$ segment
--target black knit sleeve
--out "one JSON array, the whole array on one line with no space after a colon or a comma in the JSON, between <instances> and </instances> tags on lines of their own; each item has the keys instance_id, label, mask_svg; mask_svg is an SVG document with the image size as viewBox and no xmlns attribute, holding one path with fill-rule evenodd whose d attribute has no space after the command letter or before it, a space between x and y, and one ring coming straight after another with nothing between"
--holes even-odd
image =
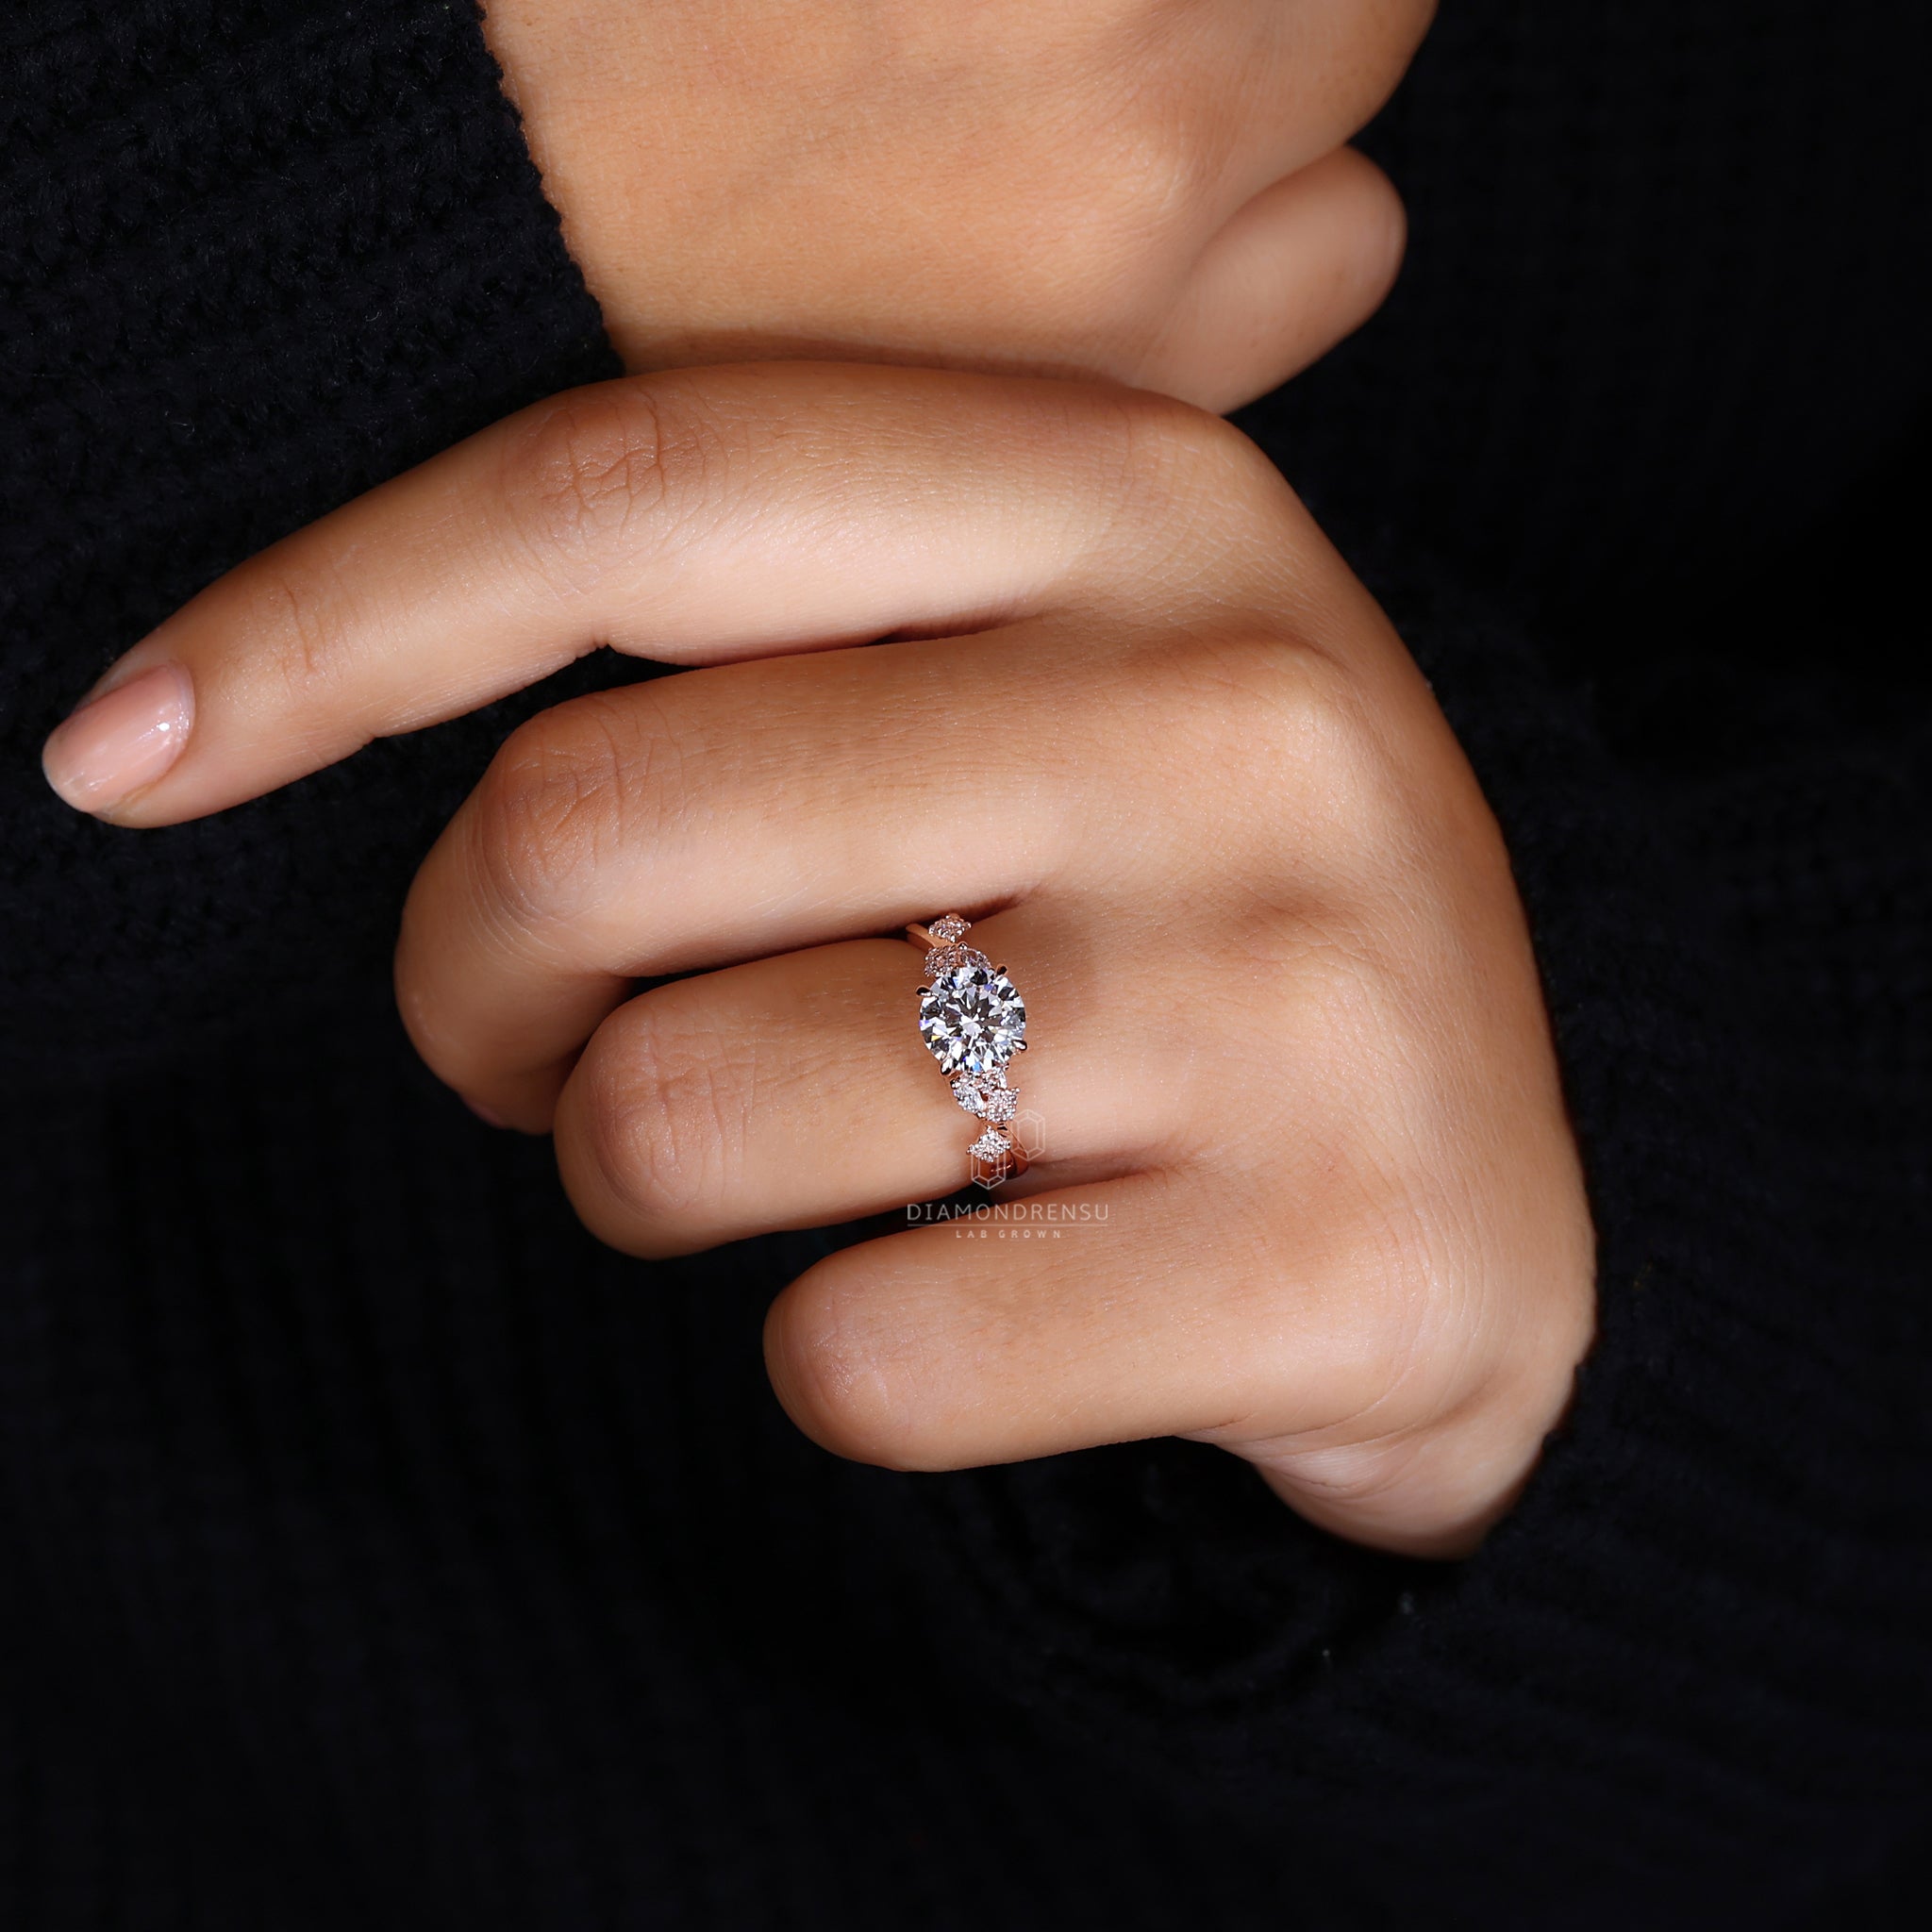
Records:
<instances>
[{"instance_id":1,"label":"black knit sleeve","mask_svg":"<svg viewBox=\"0 0 1932 1932\"><path fill-rule=\"evenodd\" d=\"M99 527L120 528L144 562L165 563L172 524L219 525L241 555L348 495L560 383L616 373L596 311L566 253L469 0L139 0L108 8L76 0L24 0L0 24L0 395L42 459L0 470L13 487L62 491L84 463L89 489L73 494ZM24 603L53 560L13 554L0 576ZM178 491L157 487L149 454L160 429L178 448ZM35 521L8 517L0 533Z\"/></svg>"},{"instance_id":2,"label":"black knit sleeve","mask_svg":"<svg viewBox=\"0 0 1932 1932\"><path fill-rule=\"evenodd\" d=\"M1932 1579L1923 1554L1932 1449L1922 1380L1927 1342L1922 1269L1898 1240L1904 1209L1924 1208L1923 1125L1928 880L1924 774L1906 747L1763 771L1698 791L1641 783L1606 751L1581 695L1559 691L1516 637L1414 574L1371 573L1466 745L1504 828L1530 915L1600 1232L1600 1329L1571 1410L1520 1505L1471 1560L1441 1567L1391 1560L1324 1537L1291 1519L1235 1460L1185 1443L1148 1444L936 1480L904 1495L934 1611L985 1671L1058 1729L1271 1830L1336 1822L1339 1842L1368 1848L1401 1821L1378 1890L1408 1888L1435 1924L1465 1886L1535 1885L1544 1924L1625 1925L1670 1901L1696 1922L1690 1874L1723 1873L1733 1924L1752 1895L1783 1896L1882 1855L1925 1793L1922 1759L1932 1678ZM1901 1060L1889 1112L1873 1095L1878 1056Z\"/></svg>"},{"instance_id":3,"label":"black knit sleeve","mask_svg":"<svg viewBox=\"0 0 1932 1932\"><path fill-rule=\"evenodd\" d=\"M491 717L423 738L380 808L338 815L335 841L319 853L299 828L317 802L285 794L208 824L129 841L62 809L39 777L37 744L109 662L211 579L273 541L527 402L620 371L523 142L470 0L13 0L0 11L0 820L13 830L0 866L0 924L25 939L0 951L0 990L10 1017L0 1058L58 1073L172 1025L219 1023L349 945L379 962L408 870L504 727ZM73 912L76 880L112 911L117 945ZM177 881L191 871L208 883L184 898Z\"/></svg>"}]
</instances>

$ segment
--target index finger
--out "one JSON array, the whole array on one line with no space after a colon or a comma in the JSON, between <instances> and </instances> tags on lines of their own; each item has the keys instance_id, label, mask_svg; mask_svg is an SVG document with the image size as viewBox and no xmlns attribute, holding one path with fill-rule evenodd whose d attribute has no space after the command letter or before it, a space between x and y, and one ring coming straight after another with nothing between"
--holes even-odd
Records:
<instances>
[{"instance_id":1,"label":"index finger","mask_svg":"<svg viewBox=\"0 0 1932 1932\"><path fill-rule=\"evenodd\" d=\"M124 824L150 826L194 818L291 782L382 737L413 730L492 702L602 645L675 662L696 663L852 643L904 630L965 630L1033 612L1112 574L1097 560L1118 530L1138 421L1163 415L1218 440L1233 434L1179 404L1100 387L908 370L770 363L621 380L571 392L510 417L273 546L209 587L127 654L46 746L48 780L72 805Z\"/></svg>"}]
</instances>

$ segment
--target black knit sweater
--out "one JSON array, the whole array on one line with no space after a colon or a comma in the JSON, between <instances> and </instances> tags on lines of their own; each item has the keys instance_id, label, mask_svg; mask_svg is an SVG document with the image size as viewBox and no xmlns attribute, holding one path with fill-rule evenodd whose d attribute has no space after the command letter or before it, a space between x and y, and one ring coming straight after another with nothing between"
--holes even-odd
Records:
<instances>
[{"instance_id":1,"label":"black knit sweater","mask_svg":"<svg viewBox=\"0 0 1932 1932\"><path fill-rule=\"evenodd\" d=\"M797 1438L764 1386L757 1336L765 1302L839 1234L765 1240L672 1265L623 1260L575 1227L542 1146L487 1132L415 1065L388 1003L387 949L412 867L515 717L635 667L606 662L202 824L130 836L64 811L39 780L39 741L105 664L216 574L285 531L532 398L616 370L463 0L11 0L0 19L0 1924L27 1932L908 1928L1880 1926L1906 1922L1911 1833L1932 1804L1932 1297L1927 1291L1932 849L1922 602L1926 10L1875 0L1637 0L1609 9L1461 0L1370 140L1410 199L1413 254L1391 309L1350 346L1245 420L1354 555L1431 675L1503 822L1531 915L1602 1236L1601 1333L1570 1419L1519 1507L1473 1560L1436 1568L1369 1555L1300 1524L1231 1457L1165 1442L941 1478L845 1466Z\"/></svg>"}]
</instances>

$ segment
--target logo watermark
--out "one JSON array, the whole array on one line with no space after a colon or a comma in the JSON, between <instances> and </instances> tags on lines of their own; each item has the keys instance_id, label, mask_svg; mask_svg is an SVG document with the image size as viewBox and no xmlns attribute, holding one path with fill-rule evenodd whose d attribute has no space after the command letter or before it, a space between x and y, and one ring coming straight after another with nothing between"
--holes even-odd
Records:
<instances>
[{"instance_id":1,"label":"logo watermark","mask_svg":"<svg viewBox=\"0 0 1932 1932\"><path fill-rule=\"evenodd\" d=\"M1014 1240L1059 1240L1075 1228L1104 1224L1109 1220L1109 1204L1104 1200L1055 1201L1047 1200L996 1201L969 1199L910 1204L904 1209L906 1225L950 1224L958 1238Z\"/></svg>"}]
</instances>

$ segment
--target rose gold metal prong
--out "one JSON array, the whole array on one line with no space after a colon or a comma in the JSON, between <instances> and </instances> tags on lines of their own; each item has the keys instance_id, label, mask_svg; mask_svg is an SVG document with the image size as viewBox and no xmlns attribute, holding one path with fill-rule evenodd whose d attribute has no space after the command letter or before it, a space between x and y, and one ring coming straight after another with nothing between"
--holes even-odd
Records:
<instances>
[{"instance_id":1,"label":"rose gold metal prong","mask_svg":"<svg viewBox=\"0 0 1932 1932\"><path fill-rule=\"evenodd\" d=\"M908 937L925 945L929 950L935 948L937 943L925 927L917 924L908 924L905 929Z\"/></svg>"}]
</instances>

